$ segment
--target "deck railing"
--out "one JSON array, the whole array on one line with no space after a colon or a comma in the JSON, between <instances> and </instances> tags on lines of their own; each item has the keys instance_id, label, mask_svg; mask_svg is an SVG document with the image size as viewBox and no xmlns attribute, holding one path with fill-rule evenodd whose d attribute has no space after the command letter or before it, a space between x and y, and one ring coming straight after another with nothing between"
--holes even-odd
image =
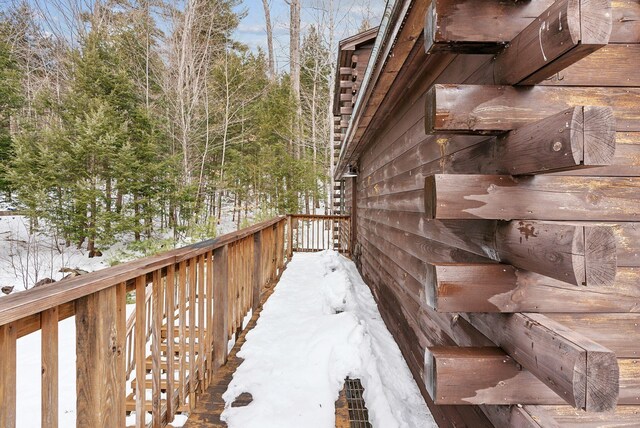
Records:
<instances>
[{"instance_id":1,"label":"deck railing","mask_svg":"<svg viewBox=\"0 0 640 428\"><path fill-rule=\"evenodd\" d=\"M291 244L291 251L304 252L310 252L326 250L335 250L345 254L350 254L350 217L338 215L301 215L297 214L288 216L289 229L289 236L288 240Z\"/></svg>"},{"instance_id":2,"label":"deck railing","mask_svg":"<svg viewBox=\"0 0 640 428\"><path fill-rule=\"evenodd\" d=\"M221 237L13 295L0 300L0 428L14 428L16 423L16 339L41 329L42 374L41 427L58 427L58 327L60 321L75 315L76 335L76 427L125 427L127 413L135 412L135 427L163 427L172 421L176 412L192 410L197 396L207 388L218 368L226 362L229 340L242 329L245 316L259 305L261 294L276 282L293 252L335 248L348 252L348 242L334 240L334 226L338 223L338 235L348 229L348 218L327 216L282 216ZM126 311L127 294L145 297L136 299L134 312L127 318ZM296 229L314 236L313 240L293 237ZM316 245L322 232L311 232L319 230L331 232L323 245ZM127 386L134 391L127 396Z\"/></svg>"}]
</instances>

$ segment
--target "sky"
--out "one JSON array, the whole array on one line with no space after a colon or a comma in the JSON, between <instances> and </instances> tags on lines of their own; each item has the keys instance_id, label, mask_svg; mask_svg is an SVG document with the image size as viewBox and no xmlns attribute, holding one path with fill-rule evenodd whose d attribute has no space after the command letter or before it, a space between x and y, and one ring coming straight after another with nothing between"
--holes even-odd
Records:
<instances>
[{"instance_id":1,"label":"sky","mask_svg":"<svg viewBox=\"0 0 640 428\"><path fill-rule=\"evenodd\" d=\"M337 41L355 34L366 17L372 26L378 26L386 5L386 0L333 0L334 6L337 11L335 15L336 39L332 51L336 51ZM252 50L257 50L260 46L266 53L266 27L262 0L244 0L237 10L245 10L248 14L241 22L235 33L236 39L248 45ZM288 70L289 40L289 6L285 0L269 0L271 8L271 16L274 33L274 48L276 55L277 66L279 70ZM327 15L320 11L322 3L328 4L330 0L301 0L302 6L301 17L302 35L311 24L322 27L324 22L328 21Z\"/></svg>"}]
</instances>

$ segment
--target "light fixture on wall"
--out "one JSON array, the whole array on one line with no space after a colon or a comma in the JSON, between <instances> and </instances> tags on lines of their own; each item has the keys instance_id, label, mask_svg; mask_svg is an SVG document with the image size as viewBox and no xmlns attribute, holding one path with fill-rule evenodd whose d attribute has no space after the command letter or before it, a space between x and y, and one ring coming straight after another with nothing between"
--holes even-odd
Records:
<instances>
[{"instance_id":1,"label":"light fixture on wall","mask_svg":"<svg viewBox=\"0 0 640 428\"><path fill-rule=\"evenodd\" d=\"M357 177L357 167L356 167L353 165L349 164L348 166L348 170L341 176L344 178L348 178Z\"/></svg>"}]
</instances>

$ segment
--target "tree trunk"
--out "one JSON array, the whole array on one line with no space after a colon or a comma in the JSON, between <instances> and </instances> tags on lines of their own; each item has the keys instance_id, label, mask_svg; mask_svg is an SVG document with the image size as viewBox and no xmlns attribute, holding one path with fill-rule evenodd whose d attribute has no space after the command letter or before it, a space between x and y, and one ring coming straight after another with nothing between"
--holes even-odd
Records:
<instances>
[{"instance_id":1,"label":"tree trunk","mask_svg":"<svg viewBox=\"0 0 640 428\"><path fill-rule=\"evenodd\" d=\"M271 81L274 81L276 76L275 65L274 51L273 44L273 33L270 12L270 8L267 0L262 0L264 11L265 16L267 37L269 77Z\"/></svg>"}]
</instances>

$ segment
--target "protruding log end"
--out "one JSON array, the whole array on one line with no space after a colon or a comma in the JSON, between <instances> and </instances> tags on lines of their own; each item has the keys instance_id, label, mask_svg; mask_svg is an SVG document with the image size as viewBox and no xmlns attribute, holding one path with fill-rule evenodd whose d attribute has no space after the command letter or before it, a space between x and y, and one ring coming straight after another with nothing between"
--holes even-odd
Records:
<instances>
[{"instance_id":1,"label":"protruding log end","mask_svg":"<svg viewBox=\"0 0 640 428\"><path fill-rule=\"evenodd\" d=\"M613 286L617 271L617 250L616 237L613 228L608 226L584 226L584 249L585 277L586 285L591 286Z\"/></svg>"},{"instance_id":2,"label":"protruding log end","mask_svg":"<svg viewBox=\"0 0 640 428\"><path fill-rule=\"evenodd\" d=\"M432 175L425 178L425 187L424 198L425 214L426 218L431 219L435 219L437 212L437 200L436 181L436 177Z\"/></svg>"},{"instance_id":3,"label":"protruding log end","mask_svg":"<svg viewBox=\"0 0 640 428\"><path fill-rule=\"evenodd\" d=\"M438 302L438 285L437 270L436 266L430 264L426 264L427 268L426 277L426 283L424 284L425 298L426 303L432 308L437 310Z\"/></svg>"},{"instance_id":4,"label":"protruding log end","mask_svg":"<svg viewBox=\"0 0 640 428\"><path fill-rule=\"evenodd\" d=\"M603 412L613 410L618 402L619 392L619 381L620 377L618 361L614 352L604 349L601 351L587 351L587 370L586 401L586 411L595 412Z\"/></svg>"},{"instance_id":5,"label":"protruding log end","mask_svg":"<svg viewBox=\"0 0 640 428\"><path fill-rule=\"evenodd\" d=\"M437 26L436 22L437 16L433 1L427 8L425 16L424 33L424 41L425 53L431 54L435 44L436 30Z\"/></svg>"},{"instance_id":6,"label":"protruding log end","mask_svg":"<svg viewBox=\"0 0 640 428\"><path fill-rule=\"evenodd\" d=\"M583 126L584 140L584 165L593 166L603 166L610 165L613 161L616 146L615 121L612 107L594 106L584 106L584 122Z\"/></svg>"},{"instance_id":7,"label":"protruding log end","mask_svg":"<svg viewBox=\"0 0 640 428\"><path fill-rule=\"evenodd\" d=\"M437 85L433 85L427 92L425 96L425 117L424 121L426 134L433 134L435 129L436 121L436 91Z\"/></svg>"},{"instance_id":8,"label":"protruding log end","mask_svg":"<svg viewBox=\"0 0 640 428\"><path fill-rule=\"evenodd\" d=\"M432 400L436 403L436 380L436 363L435 358L432 352L427 347L425 350L424 377L425 386Z\"/></svg>"}]
</instances>

